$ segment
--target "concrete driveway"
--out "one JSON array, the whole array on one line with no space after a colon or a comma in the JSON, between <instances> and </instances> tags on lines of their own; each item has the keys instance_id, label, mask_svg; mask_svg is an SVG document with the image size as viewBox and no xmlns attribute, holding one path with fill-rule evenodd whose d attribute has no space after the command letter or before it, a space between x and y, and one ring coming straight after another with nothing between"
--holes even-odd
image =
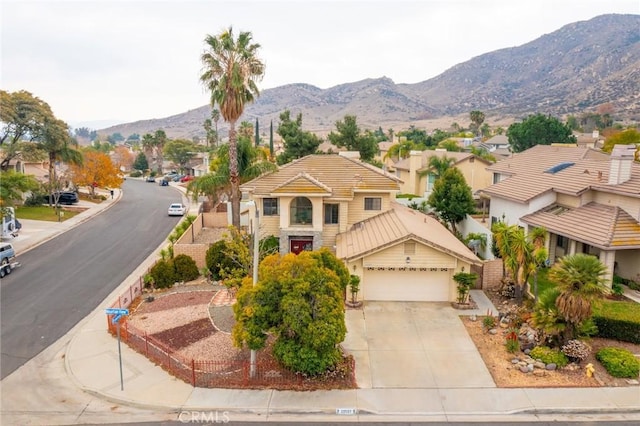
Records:
<instances>
[{"instance_id":1,"label":"concrete driveway","mask_svg":"<svg viewBox=\"0 0 640 426\"><path fill-rule=\"evenodd\" d=\"M366 302L361 310L346 310L347 335L343 344L344 349L356 359L356 377L359 388L486 388L497 387L456 311L448 303L430 302Z\"/></svg>"}]
</instances>

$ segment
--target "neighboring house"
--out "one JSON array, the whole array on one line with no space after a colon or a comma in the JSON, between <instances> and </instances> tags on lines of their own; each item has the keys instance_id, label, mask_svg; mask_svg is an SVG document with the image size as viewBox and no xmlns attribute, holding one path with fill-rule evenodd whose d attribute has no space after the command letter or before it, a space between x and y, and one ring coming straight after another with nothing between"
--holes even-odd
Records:
<instances>
[{"instance_id":1,"label":"neighboring house","mask_svg":"<svg viewBox=\"0 0 640 426\"><path fill-rule=\"evenodd\" d=\"M471 265L480 265L481 261L460 241L440 223L432 217L392 201L389 210L370 218L357 223L349 230L338 235L336 245L336 255L345 261L350 272L361 277L359 298L366 300L409 301L455 301L457 292L453 275L459 272L471 271Z\"/></svg>"},{"instance_id":2,"label":"neighboring house","mask_svg":"<svg viewBox=\"0 0 640 426\"><path fill-rule=\"evenodd\" d=\"M384 170L393 170L394 159L387 157L390 148L397 142L384 141L378 143L378 147L379 151L377 155L373 158L378 161L380 161L383 165Z\"/></svg>"},{"instance_id":3,"label":"neighboring house","mask_svg":"<svg viewBox=\"0 0 640 426\"><path fill-rule=\"evenodd\" d=\"M433 190L433 186L437 177L437 173L429 168L429 159L434 156L442 158L446 157L454 160L452 166L458 168L462 173L467 183L471 188L473 195L492 184L492 173L486 170L492 163L473 154L464 152L449 152L445 150L437 149L438 150L411 151L410 156L395 163L396 176L403 181L400 188L400 192L404 194L413 194L422 197L428 197Z\"/></svg>"},{"instance_id":4,"label":"neighboring house","mask_svg":"<svg viewBox=\"0 0 640 426\"><path fill-rule=\"evenodd\" d=\"M635 146L616 145L611 155L589 148L584 148L573 145L538 145L508 159L498 162L487 169L494 174L494 184L482 192L491 197L490 215L492 223L501 220L528 228L542 226L548 231L547 245L551 263L566 254L585 253L596 255L607 267L610 281L614 272L622 277L636 280L640 279L640 164L633 161Z\"/></svg>"},{"instance_id":5,"label":"neighboring house","mask_svg":"<svg viewBox=\"0 0 640 426\"><path fill-rule=\"evenodd\" d=\"M346 231L355 223L376 215L387 210L399 189L399 179L392 175L378 168L359 161L357 152L343 152L338 155L310 155L293 161L281 167L276 171L257 178L242 185L241 190L245 199L256 202L260 217L260 237L271 235L280 237L280 253L298 253L303 250L314 250L324 246L334 250L337 233Z\"/></svg>"},{"instance_id":6,"label":"neighboring house","mask_svg":"<svg viewBox=\"0 0 640 426\"><path fill-rule=\"evenodd\" d=\"M599 131L595 129L592 133L588 133L572 132L576 139L576 145L589 148L602 148L604 142L604 138L600 137Z\"/></svg>"},{"instance_id":7,"label":"neighboring house","mask_svg":"<svg viewBox=\"0 0 640 426\"><path fill-rule=\"evenodd\" d=\"M481 263L472 252L435 219L400 205L394 201L400 183L399 178L358 160L357 153L344 152L337 155L311 155L286 164L276 171L241 185L245 198L256 203L260 215L259 232L261 238L271 235L280 237L280 250L281 254L328 247L346 262L350 272L361 277L361 291L359 297L369 300L406 300L455 301L456 286L452 275L463 270L470 271L471 265Z\"/></svg>"}]
</instances>

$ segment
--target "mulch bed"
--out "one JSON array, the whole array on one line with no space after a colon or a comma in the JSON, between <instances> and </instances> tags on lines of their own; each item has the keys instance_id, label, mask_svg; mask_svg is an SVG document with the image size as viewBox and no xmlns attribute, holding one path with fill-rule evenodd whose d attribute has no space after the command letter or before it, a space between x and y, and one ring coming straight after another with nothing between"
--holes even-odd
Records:
<instances>
[{"instance_id":1,"label":"mulch bed","mask_svg":"<svg viewBox=\"0 0 640 426\"><path fill-rule=\"evenodd\" d=\"M168 346L175 350L179 350L188 346L196 342L217 332L209 318L206 318L183 325L150 335L155 339L164 343Z\"/></svg>"}]
</instances>

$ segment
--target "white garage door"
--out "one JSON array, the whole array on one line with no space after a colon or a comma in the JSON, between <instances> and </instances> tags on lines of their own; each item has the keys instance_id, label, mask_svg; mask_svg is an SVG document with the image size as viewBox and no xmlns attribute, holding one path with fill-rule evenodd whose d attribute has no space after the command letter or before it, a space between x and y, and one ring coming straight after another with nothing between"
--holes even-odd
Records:
<instances>
[{"instance_id":1,"label":"white garage door","mask_svg":"<svg viewBox=\"0 0 640 426\"><path fill-rule=\"evenodd\" d=\"M365 272L364 278L361 287L363 290L363 296L365 300L389 301L449 301L449 272L445 271L386 271L370 270Z\"/></svg>"}]
</instances>

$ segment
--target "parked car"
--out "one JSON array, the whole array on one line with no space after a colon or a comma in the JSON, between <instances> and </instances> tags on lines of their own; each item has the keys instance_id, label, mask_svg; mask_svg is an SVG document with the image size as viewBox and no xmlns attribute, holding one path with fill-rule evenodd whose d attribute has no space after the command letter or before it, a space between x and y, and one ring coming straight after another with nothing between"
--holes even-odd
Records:
<instances>
[{"instance_id":1,"label":"parked car","mask_svg":"<svg viewBox=\"0 0 640 426\"><path fill-rule=\"evenodd\" d=\"M151 176L149 176L146 178L146 182L149 182L154 183L155 181L155 177Z\"/></svg>"},{"instance_id":2,"label":"parked car","mask_svg":"<svg viewBox=\"0 0 640 426\"><path fill-rule=\"evenodd\" d=\"M173 177L173 181L175 182L179 182L184 176L185 175L177 175Z\"/></svg>"},{"instance_id":3,"label":"parked car","mask_svg":"<svg viewBox=\"0 0 640 426\"><path fill-rule=\"evenodd\" d=\"M169 181L165 178L164 178L159 181L159 186L169 186Z\"/></svg>"},{"instance_id":4,"label":"parked car","mask_svg":"<svg viewBox=\"0 0 640 426\"><path fill-rule=\"evenodd\" d=\"M192 175L184 175L180 180L180 182L188 182L194 179L194 176Z\"/></svg>"},{"instance_id":5,"label":"parked car","mask_svg":"<svg viewBox=\"0 0 640 426\"><path fill-rule=\"evenodd\" d=\"M187 207L180 203L172 203L169 207L168 211L168 215L171 216L184 216Z\"/></svg>"},{"instance_id":6,"label":"parked car","mask_svg":"<svg viewBox=\"0 0 640 426\"><path fill-rule=\"evenodd\" d=\"M42 196L42 204L54 204L56 200L58 204L65 204L69 205L74 204L79 202L79 198L77 192L68 191L64 191L66 192L62 192L51 194L46 194Z\"/></svg>"}]
</instances>

